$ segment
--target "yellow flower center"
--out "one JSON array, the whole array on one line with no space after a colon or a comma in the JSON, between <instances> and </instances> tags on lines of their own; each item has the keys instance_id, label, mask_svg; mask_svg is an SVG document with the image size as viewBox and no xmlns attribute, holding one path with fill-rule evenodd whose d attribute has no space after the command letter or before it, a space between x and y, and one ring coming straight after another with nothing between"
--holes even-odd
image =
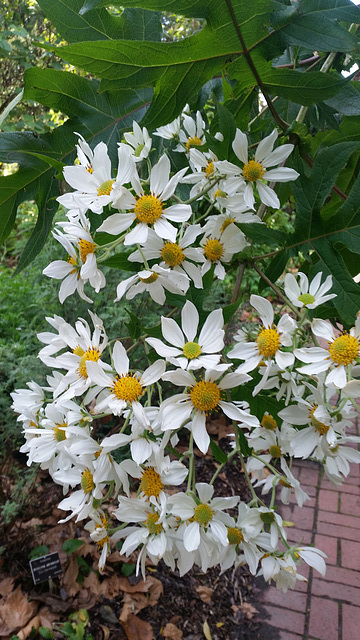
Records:
<instances>
[{"instance_id":1,"label":"yellow flower center","mask_svg":"<svg viewBox=\"0 0 360 640\"><path fill-rule=\"evenodd\" d=\"M114 395L119 399L130 403L135 401L141 396L143 392L143 388L138 379L130 374L119 377L118 375L114 384L113 391Z\"/></svg>"},{"instance_id":2,"label":"yellow flower center","mask_svg":"<svg viewBox=\"0 0 360 640\"><path fill-rule=\"evenodd\" d=\"M194 342L188 342L184 345L183 350L183 352L186 358L191 359L198 358L201 353L201 346Z\"/></svg>"},{"instance_id":3,"label":"yellow flower center","mask_svg":"<svg viewBox=\"0 0 360 640\"><path fill-rule=\"evenodd\" d=\"M166 242L163 247L161 251L161 256L164 261L171 267L181 264L185 259L185 255L183 251L180 246L176 243Z\"/></svg>"},{"instance_id":4,"label":"yellow flower center","mask_svg":"<svg viewBox=\"0 0 360 640\"><path fill-rule=\"evenodd\" d=\"M78 345L74 350L73 348L73 352L75 355L82 356L84 354L84 350Z\"/></svg>"},{"instance_id":5,"label":"yellow flower center","mask_svg":"<svg viewBox=\"0 0 360 640\"><path fill-rule=\"evenodd\" d=\"M258 336L257 341L258 350L260 354L266 357L270 357L275 355L280 346L280 339L279 335L275 329L263 329Z\"/></svg>"},{"instance_id":6,"label":"yellow flower center","mask_svg":"<svg viewBox=\"0 0 360 640\"><path fill-rule=\"evenodd\" d=\"M204 526L207 526L213 516L213 513L209 505L205 504L199 504L196 508L194 514L194 520L200 524Z\"/></svg>"},{"instance_id":7,"label":"yellow flower center","mask_svg":"<svg viewBox=\"0 0 360 640\"><path fill-rule=\"evenodd\" d=\"M246 164L244 165L243 170L243 175L244 179L249 181L254 182L262 178L265 172L264 168L262 166L258 161L251 160Z\"/></svg>"},{"instance_id":8,"label":"yellow flower center","mask_svg":"<svg viewBox=\"0 0 360 640\"><path fill-rule=\"evenodd\" d=\"M223 233L228 226L232 223L235 222L235 218L231 218L229 217L225 219L220 229L220 232Z\"/></svg>"},{"instance_id":9,"label":"yellow flower center","mask_svg":"<svg viewBox=\"0 0 360 640\"><path fill-rule=\"evenodd\" d=\"M196 135L193 137L189 137L187 140L186 145L186 149L189 150L190 150L191 147L197 146L201 146L202 144L202 143L201 139L197 136Z\"/></svg>"},{"instance_id":10,"label":"yellow flower center","mask_svg":"<svg viewBox=\"0 0 360 640\"><path fill-rule=\"evenodd\" d=\"M68 256L67 260L71 265L76 266L77 266L77 262L73 257L69 256ZM74 271L70 272L73 273L73 272Z\"/></svg>"},{"instance_id":11,"label":"yellow flower center","mask_svg":"<svg viewBox=\"0 0 360 640\"><path fill-rule=\"evenodd\" d=\"M314 417L314 413L318 407L316 404L310 412L310 420L311 424L318 433L319 437L326 434L329 430L329 426L319 421Z\"/></svg>"},{"instance_id":12,"label":"yellow flower center","mask_svg":"<svg viewBox=\"0 0 360 640\"><path fill-rule=\"evenodd\" d=\"M214 170L214 166L213 162L209 162L205 170L205 173L208 179L210 177Z\"/></svg>"},{"instance_id":13,"label":"yellow flower center","mask_svg":"<svg viewBox=\"0 0 360 640\"><path fill-rule=\"evenodd\" d=\"M152 273L149 277L145 278L139 278L143 283L148 284L154 283L158 278L159 277L157 273L156 272L152 272Z\"/></svg>"},{"instance_id":14,"label":"yellow flower center","mask_svg":"<svg viewBox=\"0 0 360 640\"><path fill-rule=\"evenodd\" d=\"M358 357L359 353L359 344L358 340L354 337L347 333L344 333L333 341L329 348L330 357L336 364L341 365L346 365L351 364L354 359Z\"/></svg>"},{"instance_id":15,"label":"yellow flower center","mask_svg":"<svg viewBox=\"0 0 360 640\"><path fill-rule=\"evenodd\" d=\"M157 523L159 519L159 515L155 513L150 513L147 518L146 522L146 526L151 534L158 534L161 532L162 528L162 524L157 524Z\"/></svg>"},{"instance_id":16,"label":"yellow flower center","mask_svg":"<svg viewBox=\"0 0 360 640\"><path fill-rule=\"evenodd\" d=\"M277 427L277 424L275 420L272 416L268 414L264 414L264 415L261 421L261 426L266 429L271 431L275 431Z\"/></svg>"},{"instance_id":17,"label":"yellow flower center","mask_svg":"<svg viewBox=\"0 0 360 640\"><path fill-rule=\"evenodd\" d=\"M100 357L100 353L98 348L89 348L83 354L80 358L78 372L80 377L87 378L88 376L86 368L86 361L92 361L97 362Z\"/></svg>"},{"instance_id":18,"label":"yellow flower center","mask_svg":"<svg viewBox=\"0 0 360 640\"><path fill-rule=\"evenodd\" d=\"M60 442L66 439L65 428L66 428L68 423L64 422L60 424L56 424L56 426L54 430L54 437L57 442Z\"/></svg>"},{"instance_id":19,"label":"yellow flower center","mask_svg":"<svg viewBox=\"0 0 360 640\"><path fill-rule=\"evenodd\" d=\"M105 516L100 516L100 521L101 519L102 524L95 524L95 531L96 529L105 528L107 531L108 523L108 518ZM108 535L96 542L99 552L103 547L104 545L109 543L109 539Z\"/></svg>"},{"instance_id":20,"label":"yellow flower center","mask_svg":"<svg viewBox=\"0 0 360 640\"><path fill-rule=\"evenodd\" d=\"M213 262L219 260L223 253L223 246L219 240L215 238L211 238L207 240L207 241L204 247L204 251L205 257L209 260Z\"/></svg>"},{"instance_id":21,"label":"yellow flower center","mask_svg":"<svg viewBox=\"0 0 360 640\"><path fill-rule=\"evenodd\" d=\"M143 472L140 484L140 489L148 498L152 496L159 498L160 493L164 486L161 480L160 475L156 472L154 468L150 467Z\"/></svg>"},{"instance_id":22,"label":"yellow flower center","mask_svg":"<svg viewBox=\"0 0 360 640\"><path fill-rule=\"evenodd\" d=\"M230 527L227 532L227 536L228 538L229 544L236 545L240 544L244 539L242 532L238 528L234 527Z\"/></svg>"},{"instance_id":23,"label":"yellow flower center","mask_svg":"<svg viewBox=\"0 0 360 640\"><path fill-rule=\"evenodd\" d=\"M221 197L225 198L227 195L228 194L224 191L220 189L219 189L215 191L214 197L215 199L219 197Z\"/></svg>"},{"instance_id":24,"label":"yellow flower center","mask_svg":"<svg viewBox=\"0 0 360 640\"><path fill-rule=\"evenodd\" d=\"M162 202L156 197L152 195L145 195L140 197L136 202L134 211L137 219L140 223L152 224L160 218L162 214Z\"/></svg>"},{"instance_id":25,"label":"yellow flower center","mask_svg":"<svg viewBox=\"0 0 360 640\"><path fill-rule=\"evenodd\" d=\"M84 469L86 470L82 473L81 482L81 487L85 494L89 493L95 488L95 484L93 480L93 476L89 469Z\"/></svg>"},{"instance_id":26,"label":"yellow flower center","mask_svg":"<svg viewBox=\"0 0 360 640\"><path fill-rule=\"evenodd\" d=\"M93 168L91 164L88 164L86 167L86 171L91 174L93 173Z\"/></svg>"},{"instance_id":27,"label":"yellow flower center","mask_svg":"<svg viewBox=\"0 0 360 640\"><path fill-rule=\"evenodd\" d=\"M302 294L298 297L298 301L302 302L304 305L305 306L309 304L311 304L315 302L315 297L309 293L304 293L306 294Z\"/></svg>"},{"instance_id":28,"label":"yellow flower center","mask_svg":"<svg viewBox=\"0 0 360 640\"><path fill-rule=\"evenodd\" d=\"M113 183L114 185L115 180L108 180L104 182L103 182L97 190L98 196L109 195L111 194Z\"/></svg>"},{"instance_id":29,"label":"yellow flower center","mask_svg":"<svg viewBox=\"0 0 360 640\"><path fill-rule=\"evenodd\" d=\"M280 458L281 456L281 450L279 446L275 445L274 445L269 448L269 452L272 458Z\"/></svg>"},{"instance_id":30,"label":"yellow flower center","mask_svg":"<svg viewBox=\"0 0 360 640\"><path fill-rule=\"evenodd\" d=\"M190 392L190 396L193 406L197 409L201 411L208 412L216 408L220 400L220 391L217 385L213 382L207 382L202 380L197 382Z\"/></svg>"},{"instance_id":31,"label":"yellow flower center","mask_svg":"<svg viewBox=\"0 0 360 640\"><path fill-rule=\"evenodd\" d=\"M82 262L85 262L87 255L91 253L94 253L96 248L96 244L93 243L84 239L80 239L78 243L79 251Z\"/></svg>"}]
</instances>

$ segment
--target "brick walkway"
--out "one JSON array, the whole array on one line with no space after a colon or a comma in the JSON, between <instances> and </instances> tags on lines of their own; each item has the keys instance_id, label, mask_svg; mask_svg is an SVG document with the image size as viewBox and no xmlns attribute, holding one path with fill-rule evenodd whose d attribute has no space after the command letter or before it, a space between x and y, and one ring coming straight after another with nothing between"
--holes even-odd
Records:
<instances>
[{"instance_id":1,"label":"brick walkway","mask_svg":"<svg viewBox=\"0 0 360 640\"><path fill-rule=\"evenodd\" d=\"M316 463L304 461L296 461L294 474L301 481L301 485L311 498L301 510L294 501L287 506L281 506L279 512L284 519L295 522L295 527L287 529L289 542L297 541L320 548L327 554L327 569L325 579L319 573L303 564L298 571L308 579L308 583L298 582L296 589L285 594L271 586L261 590L261 610L263 637L278 640L360 640L360 465L351 464L351 473L340 488L335 488L328 480Z\"/></svg>"}]
</instances>

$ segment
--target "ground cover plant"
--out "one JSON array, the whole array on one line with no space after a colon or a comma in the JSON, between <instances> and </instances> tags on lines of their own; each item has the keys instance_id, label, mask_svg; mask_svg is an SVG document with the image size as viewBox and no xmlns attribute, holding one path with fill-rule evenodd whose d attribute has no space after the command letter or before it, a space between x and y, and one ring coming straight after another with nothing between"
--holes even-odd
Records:
<instances>
[{"instance_id":1,"label":"ground cover plant","mask_svg":"<svg viewBox=\"0 0 360 640\"><path fill-rule=\"evenodd\" d=\"M193 570L224 572L242 567L286 592L302 579L301 564L307 564L325 575L325 555L321 549L287 542L287 526L278 512L278 501L287 504L293 495L300 507L310 498L291 472L294 458L317 460L332 483L341 484L359 459L358 438L347 433L358 413L360 336L358 266L360 218L359 200L360 102L357 74L359 9L348 0L244 3L240 1L176 3L177 13L196 21L196 33L172 42L162 36L162 11L174 11L174 4L147 0L126 0L124 11L108 11L104 0L73 1L40 0L39 4L67 44L41 46L81 71L31 68L25 74L24 97L69 116L61 125L40 136L16 132L0 133L0 158L18 165L17 172L0 178L4 194L1 206L2 239L8 236L20 204L31 197L37 202L38 220L19 260L17 270L27 267L43 246L50 229L58 247L42 273L58 283L59 304L72 304L71 318L60 311L47 316L48 327L37 334L42 346L37 357L49 369L44 385L33 380L10 394L25 441L20 450L62 489L60 524L83 525L99 552L97 581L106 580L108 561L130 558L136 575L146 580L149 565L167 567L181 578ZM143 637L144 629L131 606L119 617L128 638ZM234 472L245 480L239 494L221 479ZM214 464L209 475L196 460L209 456ZM52 227L52 219L60 203L64 213ZM74 316L79 299L89 310ZM238 324L250 310L252 322ZM221 436L212 424L221 419Z\"/></svg>"}]
</instances>

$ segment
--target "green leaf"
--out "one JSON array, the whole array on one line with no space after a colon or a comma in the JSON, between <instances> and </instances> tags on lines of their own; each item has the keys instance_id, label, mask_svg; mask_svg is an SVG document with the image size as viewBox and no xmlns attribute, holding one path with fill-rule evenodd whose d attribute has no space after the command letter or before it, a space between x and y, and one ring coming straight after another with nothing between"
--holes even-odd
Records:
<instances>
[{"instance_id":1,"label":"green leaf","mask_svg":"<svg viewBox=\"0 0 360 640\"><path fill-rule=\"evenodd\" d=\"M257 242L262 243L273 245L286 245L287 239L288 237L286 233L269 228L266 224L252 223L241 223L237 225L243 232L246 236L252 239Z\"/></svg>"},{"instance_id":2,"label":"green leaf","mask_svg":"<svg viewBox=\"0 0 360 640\"><path fill-rule=\"evenodd\" d=\"M127 259L129 254L121 253L117 253L101 263L105 266L111 267L112 268L119 269L126 272L139 272L139 264L131 262Z\"/></svg>"},{"instance_id":3,"label":"green leaf","mask_svg":"<svg viewBox=\"0 0 360 640\"><path fill-rule=\"evenodd\" d=\"M68 555L72 553L84 545L84 541L83 540L75 539L68 539L63 543L62 548Z\"/></svg>"},{"instance_id":4,"label":"green leaf","mask_svg":"<svg viewBox=\"0 0 360 640\"><path fill-rule=\"evenodd\" d=\"M130 575L134 574L135 569L136 565L131 563L125 563L127 564L122 564L121 569L121 574L125 576L125 577L129 577Z\"/></svg>"},{"instance_id":5,"label":"green leaf","mask_svg":"<svg viewBox=\"0 0 360 640\"><path fill-rule=\"evenodd\" d=\"M77 42L121 39L140 40L160 40L162 35L161 14L141 9L125 9L120 16L113 16L104 8L99 7L86 13L79 14L83 1L79 0L39 0L39 4L48 18L67 42ZM107 2L103 7L108 6Z\"/></svg>"},{"instance_id":6,"label":"green leaf","mask_svg":"<svg viewBox=\"0 0 360 640\"><path fill-rule=\"evenodd\" d=\"M274 68L271 64L262 58L257 51L252 53L252 58L264 87L270 94L284 97L293 102L307 106L334 97L348 82L340 75L335 72L326 74L316 71L306 73L295 70ZM229 76L238 81L233 90L235 99L245 91L258 85L244 57L240 57L231 64L228 69Z\"/></svg>"},{"instance_id":7,"label":"green leaf","mask_svg":"<svg viewBox=\"0 0 360 640\"><path fill-rule=\"evenodd\" d=\"M126 307L126 311L130 317L129 321L126 325L129 331L130 336L135 340L137 340L143 332L144 334L144 329L139 318L127 308Z\"/></svg>"},{"instance_id":8,"label":"green leaf","mask_svg":"<svg viewBox=\"0 0 360 640\"><path fill-rule=\"evenodd\" d=\"M319 150L315 157L314 165L309 177L303 175L292 185L296 203L297 213L295 232L289 237L286 248L279 252L265 273L272 281L281 274L289 258L299 252L312 258L314 264L310 271L310 275L320 271L326 276L332 274L333 280L332 291L338 295L330 303L335 306L339 317L347 325L352 325L360 305L360 286L355 283L341 254L342 247L346 246L348 250L359 253L360 225L360 176L354 183L348 197L329 220L322 220L321 209L332 193L332 187L352 154L359 151L359 142L343 142Z\"/></svg>"},{"instance_id":9,"label":"green leaf","mask_svg":"<svg viewBox=\"0 0 360 640\"><path fill-rule=\"evenodd\" d=\"M53 636L54 638L54 634L53 632L50 628L40 626L38 631L39 635L47 640L52 640Z\"/></svg>"},{"instance_id":10,"label":"green leaf","mask_svg":"<svg viewBox=\"0 0 360 640\"><path fill-rule=\"evenodd\" d=\"M343 20L357 23L359 19L359 11L347 0L297 0L299 1L275 13L272 22L275 28L282 24L281 35L287 45L304 47L311 50L330 52L335 51L351 51L357 48L357 40L347 29L336 21Z\"/></svg>"},{"instance_id":11,"label":"green leaf","mask_svg":"<svg viewBox=\"0 0 360 640\"><path fill-rule=\"evenodd\" d=\"M221 464L225 464L227 462L228 458L227 456L214 441L210 436L210 447L215 460Z\"/></svg>"},{"instance_id":12,"label":"green leaf","mask_svg":"<svg viewBox=\"0 0 360 640\"><path fill-rule=\"evenodd\" d=\"M151 95L148 91L122 91L121 98L117 95L98 95L97 90L100 83L67 72L48 69L28 69L25 74L25 94L26 98L63 112L69 116L67 122L53 131L42 136L36 136L30 133L0 133L0 160L4 162L19 162L19 169L15 174L0 178L0 242L4 241L13 226L18 206L26 200L35 200L38 206L38 218L36 226L18 266L18 270L24 268L42 248L50 229L53 217L58 207L56 197L60 195L58 181L54 179L54 165L58 171L64 165L72 164L75 157L75 146L77 142L75 131L83 135L93 147L100 141L106 141L113 162L117 157L117 144L121 139L123 132L131 128L133 120L137 121L142 118Z\"/></svg>"},{"instance_id":13,"label":"green leaf","mask_svg":"<svg viewBox=\"0 0 360 640\"><path fill-rule=\"evenodd\" d=\"M36 558L41 557L49 553L49 547L45 545L40 545L32 550L29 554L29 559L31 560Z\"/></svg>"}]
</instances>

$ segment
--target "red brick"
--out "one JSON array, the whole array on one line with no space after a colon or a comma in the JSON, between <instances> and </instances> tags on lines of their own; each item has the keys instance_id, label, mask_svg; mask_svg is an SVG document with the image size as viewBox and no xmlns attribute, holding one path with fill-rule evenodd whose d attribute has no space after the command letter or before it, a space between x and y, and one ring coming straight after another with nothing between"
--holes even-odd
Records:
<instances>
[{"instance_id":1,"label":"red brick","mask_svg":"<svg viewBox=\"0 0 360 640\"><path fill-rule=\"evenodd\" d=\"M292 516L293 520L297 526L303 530L312 531L314 524L314 508L309 507L305 506L301 508L297 506L294 506Z\"/></svg>"},{"instance_id":2,"label":"red brick","mask_svg":"<svg viewBox=\"0 0 360 640\"><path fill-rule=\"evenodd\" d=\"M315 547L325 552L327 555L326 563L328 564L337 565L338 546L338 542L336 538L317 534L314 543Z\"/></svg>"},{"instance_id":3,"label":"red brick","mask_svg":"<svg viewBox=\"0 0 360 640\"><path fill-rule=\"evenodd\" d=\"M268 614L265 620L268 624L277 628L296 633L303 634L304 632L305 615L301 613L287 609L282 609L284 608L271 605L265 605L261 608Z\"/></svg>"},{"instance_id":4,"label":"red brick","mask_svg":"<svg viewBox=\"0 0 360 640\"><path fill-rule=\"evenodd\" d=\"M336 567L328 564L325 578L321 577L317 572L314 572L314 576L319 579L329 582L334 582L355 587L360 588L360 573L357 571L349 570L351 569Z\"/></svg>"},{"instance_id":5,"label":"red brick","mask_svg":"<svg viewBox=\"0 0 360 640\"><path fill-rule=\"evenodd\" d=\"M296 611L305 612L306 608L306 595L301 593L290 590L286 593L278 590L274 587L269 587L264 593L264 600L268 603L282 607L286 609L291 609Z\"/></svg>"},{"instance_id":6,"label":"red brick","mask_svg":"<svg viewBox=\"0 0 360 640\"><path fill-rule=\"evenodd\" d=\"M360 479L356 478L349 477L344 479L344 481L340 489L342 493L353 493L358 495L359 491L359 480ZM339 487L335 487L327 478L323 478L321 482L321 488L328 490L339 491Z\"/></svg>"},{"instance_id":7,"label":"red brick","mask_svg":"<svg viewBox=\"0 0 360 640\"><path fill-rule=\"evenodd\" d=\"M360 571L360 543L352 541L346 540L341 540L341 566Z\"/></svg>"},{"instance_id":8,"label":"red brick","mask_svg":"<svg viewBox=\"0 0 360 640\"><path fill-rule=\"evenodd\" d=\"M342 602L348 602L360 607L360 590L352 586L341 584L323 579L313 577L311 589L312 595L329 597L332 600L338 600Z\"/></svg>"},{"instance_id":9,"label":"red brick","mask_svg":"<svg viewBox=\"0 0 360 640\"><path fill-rule=\"evenodd\" d=\"M303 544L307 545L311 544L312 540L312 531L305 531L298 529L295 527L287 527L286 529L287 537L290 542Z\"/></svg>"},{"instance_id":10,"label":"red brick","mask_svg":"<svg viewBox=\"0 0 360 640\"><path fill-rule=\"evenodd\" d=\"M352 540L359 541L359 530L352 528L347 528L344 526L340 526L333 524L329 524L326 522L319 522L317 526L316 533L324 534L328 536L332 536L338 538L343 538L348 540Z\"/></svg>"},{"instance_id":11,"label":"red brick","mask_svg":"<svg viewBox=\"0 0 360 640\"><path fill-rule=\"evenodd\" d=\"M338 513L334 513L327 511L321 511L321 509L318 513L318 522L326 522L326 523L339 525L345 528L354 528L352 529L360 530L360 517L342 514ZM358 535L360 534L358 530Z\"/></svg>"},{"instance_id":12,"label":"red brick","mask_svg":"<svg viewBox=\"0 0 360 640\"><path fill-rule=\"evenodd\" d=\"M342 625L343 631L342 636L342 640L354 640L359 637L360 621L360 609L357 607L344 604L342 612Z\"/></svg>"},{"instance_id":13,"label":"red brick","mask_svg":"<svg viewBox=\"0 0 360 640\"><path fill-rule=\"evenodd\" d=\"M319 494L319 508L326 511L338 512L339 497L337 492L320 489Z\"/></svg>"},{"instance_id":14,"label":"red brick","mask_svg":"<svg viewBox=\"0 0 360 640\"><path fill-rule=\"evenodd\" d=\"M318 469L310 468L302 468L300 474L300 480L301 484L311 485L316 487L318 485L319 471Z\"/></svg>"},{"instance_id":15,"label":"red brick","mask_svg":"<svg viewBox=\"0 0 360 640\"><path fill-rule=\"evenodd\" d=\"M348 514L355 516L360 516L360 489L358 495L352 494L341 494L341 513Z\"/></svg>"},{"instance_id":16,"label":"red brick","mask_svg":"<svg viewBox=\"0 0 360 640\"><path fill-rule=\"evenodd\" d=\"M278 633L277 636L277 640L303 640L303 636L301 635L290 633L286 631L280 631L279 635Z\"/></svg>"},{"instance_id":17,"label":"red brick","mask_svg":"<svg viewBox=\"0 0 360 640\"><path fill-rule=\"evenodd\" d=\"M309 635L319 639L320 640L338 640L338 603L324 598L312 597L311 600L310 619L309 626Z\"/></svg>"}]
</instances>

